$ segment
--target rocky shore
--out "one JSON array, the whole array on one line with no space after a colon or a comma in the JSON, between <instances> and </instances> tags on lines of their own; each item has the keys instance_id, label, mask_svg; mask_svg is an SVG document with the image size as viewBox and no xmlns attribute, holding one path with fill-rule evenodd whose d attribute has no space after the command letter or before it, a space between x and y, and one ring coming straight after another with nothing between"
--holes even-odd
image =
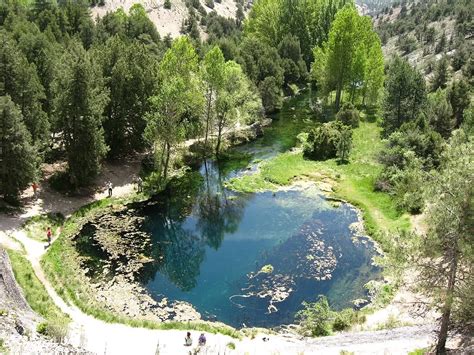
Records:
<instances>
[{"instance_id":1,"label":"rocky shore","mask_svg":"<svg viewBox=\"0 0 474 355\"><path fill-rule=\"evenodd\" d=\"M201 315L188 302L174 301L170 302L164 297L158 301L152 298L143 286L144 282L154 275L162 260L162 256L159 249L153 248L151 236L141 230L144 218L136 215L133 206L113 206L112 208L102 211L89 221L85 221L79 231L72 239L75 247L80 256L80 265L85 277L90 285L94 290L94 297L102 306L113 313L133 318L138 318L153 321L192 321L201 319Z\"/></svg>"}]
</instances>

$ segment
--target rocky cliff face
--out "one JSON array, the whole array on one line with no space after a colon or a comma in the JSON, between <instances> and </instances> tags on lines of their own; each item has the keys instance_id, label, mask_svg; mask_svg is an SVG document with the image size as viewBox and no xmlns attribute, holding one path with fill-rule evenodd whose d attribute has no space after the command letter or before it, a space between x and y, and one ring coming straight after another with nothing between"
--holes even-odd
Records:
<instances>
[{"instance_id":1,"label":"rocky cliff face","mask_svg":"<svg viewBox=\"0 0 474 355\"><path fill-rule=\"evenodd\" d=\"M18 285L15 280L6 251L0 247L0 353L6 352L13 354L50 354L54 353L75 354L84 354L85 352L65 344L59 344L41 335L36 332L36 326L44 320L31 310Z\"/></svg>"}]
</instances>

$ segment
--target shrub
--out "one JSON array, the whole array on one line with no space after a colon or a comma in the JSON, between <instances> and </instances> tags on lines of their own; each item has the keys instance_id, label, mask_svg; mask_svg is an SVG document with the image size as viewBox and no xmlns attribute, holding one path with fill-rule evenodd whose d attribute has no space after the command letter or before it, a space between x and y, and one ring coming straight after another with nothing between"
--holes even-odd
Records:
<instances>
[{"instance_id":1,"label":"shrub","mask_svg":"<svg viewBox=\"0 0 474 355\"><path fill-rule=\"evenodd\" d=\"M49 179L49 184L51 188L59 192L64 193L71 191L75 188L74 187L70 180L70 177L67 171L60 171L56 173Z\"/></svg>"},{"instance_id":2,"label":"shrub","mask_svg":"<svg viewBox=\"0 0 474 355\"><path fill-rule=\"evenodd\" d=\"M344 126L340 133L339 139L337 143L337 156L340 160L341 162L345 162L348 160L350 152L352 148L352 131L348 126Z\"/></svg>"},{"instance_id":3,"label":"shrub","mask_svg":"<svg viewBox=\"0 0 474 355\"><path fill-rule=\"evenodd\" d=\"M164 3L164 8L167 9L171 9L171 1L169 0L165 0Z\"/></svg>"},{"instance_id":4,"label":"shrub","mask_svg":"<svg viewBox=\"0 0 474 355\"><path fill-rule=\"evenodd\" d=\"M341 131L347 130L347 126L345 126L339 121L332 121L334 122L325 123L318 127L312 130L308 133L307 142L302 149L305 157L315 160L324 160L336 157L338 151L338 147L342 148L339 143L341 139Z\"/></svg>"},{"instance_id":5,"label":"shrub","mask_svg":"<svg viewBox=\"0 0 474 355\"><path fill-rule=\"evenodd\" d=\"M38 324L36 329L38 333L47 336L51 338L58 343L63 343L68 333L68 320L63 318L59 318L50 320Z\"/></svg>"},{"instance_id":6,"label":"shrub","mask_svg":"<svg viewBox=\"0 0 474 355\"><path fill-rule=\"evenodd\" d=\"M365 315L360 312L354 310L349 308L335 313L334 321L333 322L332 327L334 331L341 331L349 329L353 324L360 324L364 323L366 319Z\"/></svg>"},{"instance_id":7,"label":"shrub","mask_svg":"<svg viewBox=\"0 0 474 355\"><path fill-rule=\"evenodd\" d=\"M348 126L352 126L350 127L355 128L359 126L360 118L360 114L358 110L351 104L353 103L344 103L344 104L337 114L335 119L341 122L345 125Z\"/></svg>"},{"instance_id":8,"label":"shrub","mask_svg":"<svg viewBox=\"0 0 474 355\"><path fill-rule=\"evenodd\" d=\"M300 325L303 331L309 333L313 336L326 336L331 334L331 318L332 312L330 309L328 301L326 297L321 296L317 302L311 303L303 302L304 309L298 312L296 316L300 321Z\"/></svg>"},{"instance_id":9,"label":"shrub","mask_svg":"<svg viewBox=\"0 0 474 355\"><path fill-rule=\"evenodd\" d=\"M236 343L230 342L228 344L227 342L227 347L232 350L235 350L236 347L235 344Z\"/></svg>"},{"instance_id":10,"label":"shrub","mask_svg":"<svg viewBox=\"0 0 474 355\"><path fill-rule=\"evenodd\" d=\"M212 9L214 8L214 1L212 0L206 0L206 3L205 1L206 6Z\"/></svg>"},{"instance_id":11,"label":"shrub","mask_svg":"<svg viewBox=\"0 0 474 355\"><path fill-rule=\"evenodd\" d=\"M0 338L0 353L8 353L8 349L5 345L5 340Z\"/></svg>"},{"instance_id":12,"label":"shrub","mask_svg":"<svg viewBox=\"0 0 474 355\"><path fill-rule=\"evenodd\" d=\"M352 325L352 321L355 313L355 311L351 309L345 309L340 312L337 313L333 322L332 328L336 331L340 331L348 329Z\"/></svg>"}]
</instances>

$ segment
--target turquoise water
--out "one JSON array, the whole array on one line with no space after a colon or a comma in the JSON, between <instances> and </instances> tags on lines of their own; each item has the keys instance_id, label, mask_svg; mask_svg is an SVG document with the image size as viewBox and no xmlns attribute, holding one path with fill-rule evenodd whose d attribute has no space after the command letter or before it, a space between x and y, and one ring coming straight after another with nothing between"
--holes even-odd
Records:
<instances>
[{"instance_id":1,"label":"turquoise water","mask_svg":"<svg viewBox=\"0 0 474 355\"><path fill-rule=\"evenodd\" d=\"M375 249L369 239L356 237L349 226L358 220L356 211L346 203L335 206L325 199L315 187L297 188L274 193L240 194L224 189L223 184L227 178L243 173L251 173L252 169L234 170L223 174L213 162L206 161L200 170L189 175L188 182L172 187L144 207L140 213L146 217L144 227L153 236L154 258L160 262L143 281L154 298L185 301L189 302L200 312L204 319L218 320L236 327L249 326L261 326L270 327L294 322L295 313L302 308L302 301L315 301L320 294L327 295L332 307L339 309L352 306L352 300L366 297L365 283L379 276L379 269L371 264ZM289 100L263 138L237 149L248 154L254 159L267 159L295 144L295 135L305 128L314 124L307 109L307 96Z\"/></svg>"}]
</instances>

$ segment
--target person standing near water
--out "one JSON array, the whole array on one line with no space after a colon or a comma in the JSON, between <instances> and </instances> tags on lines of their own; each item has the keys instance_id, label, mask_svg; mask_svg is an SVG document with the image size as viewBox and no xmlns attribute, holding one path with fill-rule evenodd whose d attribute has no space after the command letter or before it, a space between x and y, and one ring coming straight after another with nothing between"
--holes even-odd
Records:
<instances>
[{"instance_id":1,"label":"person standing near water","mask_svg":"<svg viewBox=\"0 0 474 355\"><path fill-rule=\"evenodd\" d=\"M198 340L199 344L199 346L205 346L206 344L206 338L204 333L201 333L201 334Z\"/></svg>"},{"instance_id":2,"label":"person standing near water","mask_svg":"<svg viewBox=\"0 0 474 355\"><path fill-rule=\"evenodd\" d=\"M191 334L190 332L187 332L185 339L185 344L183 345L187 346L191 346L192 345L192 341Z\"/></svg>"},{"instance_id":3,"label":"person standing near water","mask_svg":"<svg viewBox=\"0 0 474 355\"><path fill-rule=\"evenodd\" d=\"M112 183L109 181L107 185L108 189L108 197L112 197L113 187Z\"/></svg>"}]
</instances>

